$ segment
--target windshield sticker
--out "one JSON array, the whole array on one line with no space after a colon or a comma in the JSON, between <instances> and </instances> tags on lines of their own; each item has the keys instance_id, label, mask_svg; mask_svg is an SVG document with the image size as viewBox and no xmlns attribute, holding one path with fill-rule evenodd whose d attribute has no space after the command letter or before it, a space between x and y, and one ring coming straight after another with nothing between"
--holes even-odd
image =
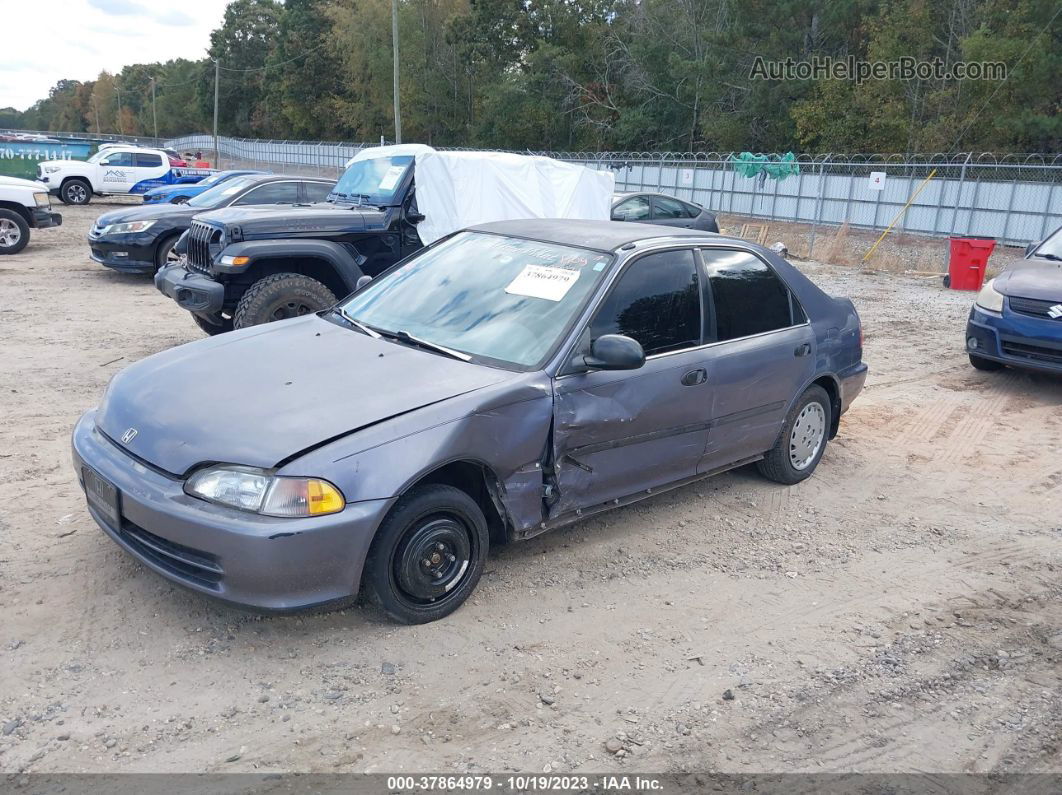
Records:
<instances>
[{"instance_id":1,"label":"windshield sticker","mask_svg":"<svg viewBox=\"0 0 1062 795\"><path fill-rule=\"evenodd\" d=\"M379 190L386 191L390 191L395 188L405 170L405 166L398 165L390 167L383 177L379 185Z\"/></svg>"},{"instance_id":2,"label":"windshield sticker","mask_svg":"<svg viewBox=\"0 0 1062 795\"><path fill-rule=\"evenodd\" d=\"M538 265L527 265L515 279L504 289L507 294L538 298L555 302L562 300L579 278L580 272L578 271Z\"/></svg>"}]
</instances>

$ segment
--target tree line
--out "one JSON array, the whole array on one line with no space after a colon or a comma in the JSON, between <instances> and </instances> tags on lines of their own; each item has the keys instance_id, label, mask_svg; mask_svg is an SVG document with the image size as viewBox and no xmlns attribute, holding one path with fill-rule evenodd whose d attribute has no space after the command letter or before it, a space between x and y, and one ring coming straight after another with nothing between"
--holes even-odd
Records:
<instances>
[{"instance_id":1,"label":"tree line","mask_svg":"<svg viewBox=\"0 0 1062 795\"><path fill-rule=\"evenodd\" d=\"M819 152L1058 151L1062 138L1062 19L1055 0L521 0L399 0L400 90L404 139L437 145L542 150L730 150ZM90 81L60 80L42 100L23 112L0 109L0 127L164 136L211 131L216 61L220 66L219 133L232 136L318 140L370 141L393 138L391 0L234 0L211 35L207 58L132 65ZM763 62L810 61L817 58L881 63L906 58L944 66L931 73L862 81L819 76L763 80ZM1007 79L958 80L948 73L960 62L1005 63Z\"/></svg>"}]
</instances>

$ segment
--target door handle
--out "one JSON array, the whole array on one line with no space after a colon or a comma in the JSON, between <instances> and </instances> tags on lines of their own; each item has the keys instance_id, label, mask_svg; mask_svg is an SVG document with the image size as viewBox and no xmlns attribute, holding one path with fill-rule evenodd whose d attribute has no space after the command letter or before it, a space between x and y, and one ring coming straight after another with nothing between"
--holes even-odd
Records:
<instances>
[{"instance_id":1,"label":"door handle","mask_svg":"<svg viewBox=\"0 0 1062 795\"><path fill-rule=\"evenodd\" d=\"M808 356L811 352L811 348L810 343L803 343L794 350L794 356L799 357Z\"/></svg>"},{"instance_id":2,"label":"door handle","mask_svg":"<svg viewBox=\"0 0 1062 795\"><path fill-rule=\"evenodd\" d=\"M707 381L707 371L703 368L699 368L688 372L682 377L681 382L684 386L691 386L703 384Z\"/></svg>"}]
</instances>

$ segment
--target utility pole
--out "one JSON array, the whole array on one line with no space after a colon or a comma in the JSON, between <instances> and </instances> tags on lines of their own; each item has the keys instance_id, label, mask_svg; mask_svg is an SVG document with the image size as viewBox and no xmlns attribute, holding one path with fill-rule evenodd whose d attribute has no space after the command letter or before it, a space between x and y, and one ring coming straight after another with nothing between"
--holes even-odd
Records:
<instances>
[{"instance_id":1,"label":"utility pole","mask_svg":"<svg viewBox=\"0 0 1062 795\"><path fill-rule=\"evenodd\" d=\"M219 92L220 70L220 64L219 60L215 60L215 80L214 103L213 134L215 155L214 164L214 168L219 168L220 159L218 139L218 114Z\"/></svg>"},{"instance_id":2,"label":"utility pole","mask_svg":"<svg viewBox=\"0 0 1062 795\"><path fill-rule=\"evenodd\" d=\"M392 0L392 27L393 49L393 85L395 128L395 142L401 144L402 140L399 88L399 41L398 18L398 0Z\"/></svg>"},{"instance_id":3,"label":"utility pole","mask_svg":"<svg viewBox=\"0 0 1062 795\"><path fill-rule=\"evenodd\" d=\"M124 136L124 132L122 124L121 111L122 110L120 96L120 89L118 86L116 80L115 84L115 88L117 99L117 123L119 134Z\"/></svg>"},{"instance_id":4,"label":"utility pole","mask_svg":"<svg viewBox=\"0 0 1062 795\"><path fill-rule=\"evenodd\" d=\"M158 140L157 116L156 111L156 77L151 77L152 108L154 136Z\"/></svg>"}]
</instances>

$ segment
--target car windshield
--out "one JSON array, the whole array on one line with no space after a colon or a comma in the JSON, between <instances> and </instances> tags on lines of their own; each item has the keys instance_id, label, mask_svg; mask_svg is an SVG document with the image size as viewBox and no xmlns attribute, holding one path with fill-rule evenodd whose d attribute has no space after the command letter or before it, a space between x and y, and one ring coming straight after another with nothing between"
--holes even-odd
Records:
<instances>
[{"instance_id":1,"label":"car windshield","mask_svg":"<svg viewBox=\"0 0 1062 795\"><path fill-rule=\"evenodd\" d=\"M366 203L380 205L390 204L404 176L414 159L412 155L371 158L354 162L347 168L329 195L330 200L342 202Z\"/></svg>"},{"instance_id":2,"label":"car windshield","mask_svg":"<svg viewBox=\"0 0 1062 795\"><path fill-rule=\"evenodd\" d=\"M255 183L256 177L234 177L212 187L189 199L187 204L193 207L212 208L220 206L229 199L247 187Z\"/></svg>"},{"instance_id":3,"label":"car windshield","mask_svg":"<svg viewBox=\"0 0 1062 795\"><path fill-rule=\"evenodd\" d=\"M87 162L94 164L105 158L110 154L115 151L112 147L106 149L102 149L98 151L90 157L88 158Z\"/></svg>"},{"instance_id":4,"label":"car windshield","mask_svg":"<svg viewBox=\"0 0 1062 795\"><path fill-rule=\"evenodd\" d=\"M386 336L404 332L410 337L506 365L529 368L541 366L606 272L612 255L584 249L484 233L462 232L381 276L341 305L342 312L350 319Z\"/></svg>"},{"instance_id":5,"label":"car windshield","mask_svg":"<svg viewBox=\"0 0 1062 795\"><path fill-rule=\"evenodd\" d=\"M1061 227L1042 242L1034 252L1034 256L1043 257L1049 259L1058 259L1062 260L1062 227Z\"/></svg>"},{"instance_id":6,"label":"car windshield","mask_svg":"<svg viewBox=\"0 0 1062 795\"><path fill-rule=\"evenodd\" d=\"M224 179L232 178L232 175L225 172L218 172L207 176L196 184L198 186L206 186L213 185Z\"/></svg>"}]
</instances>

